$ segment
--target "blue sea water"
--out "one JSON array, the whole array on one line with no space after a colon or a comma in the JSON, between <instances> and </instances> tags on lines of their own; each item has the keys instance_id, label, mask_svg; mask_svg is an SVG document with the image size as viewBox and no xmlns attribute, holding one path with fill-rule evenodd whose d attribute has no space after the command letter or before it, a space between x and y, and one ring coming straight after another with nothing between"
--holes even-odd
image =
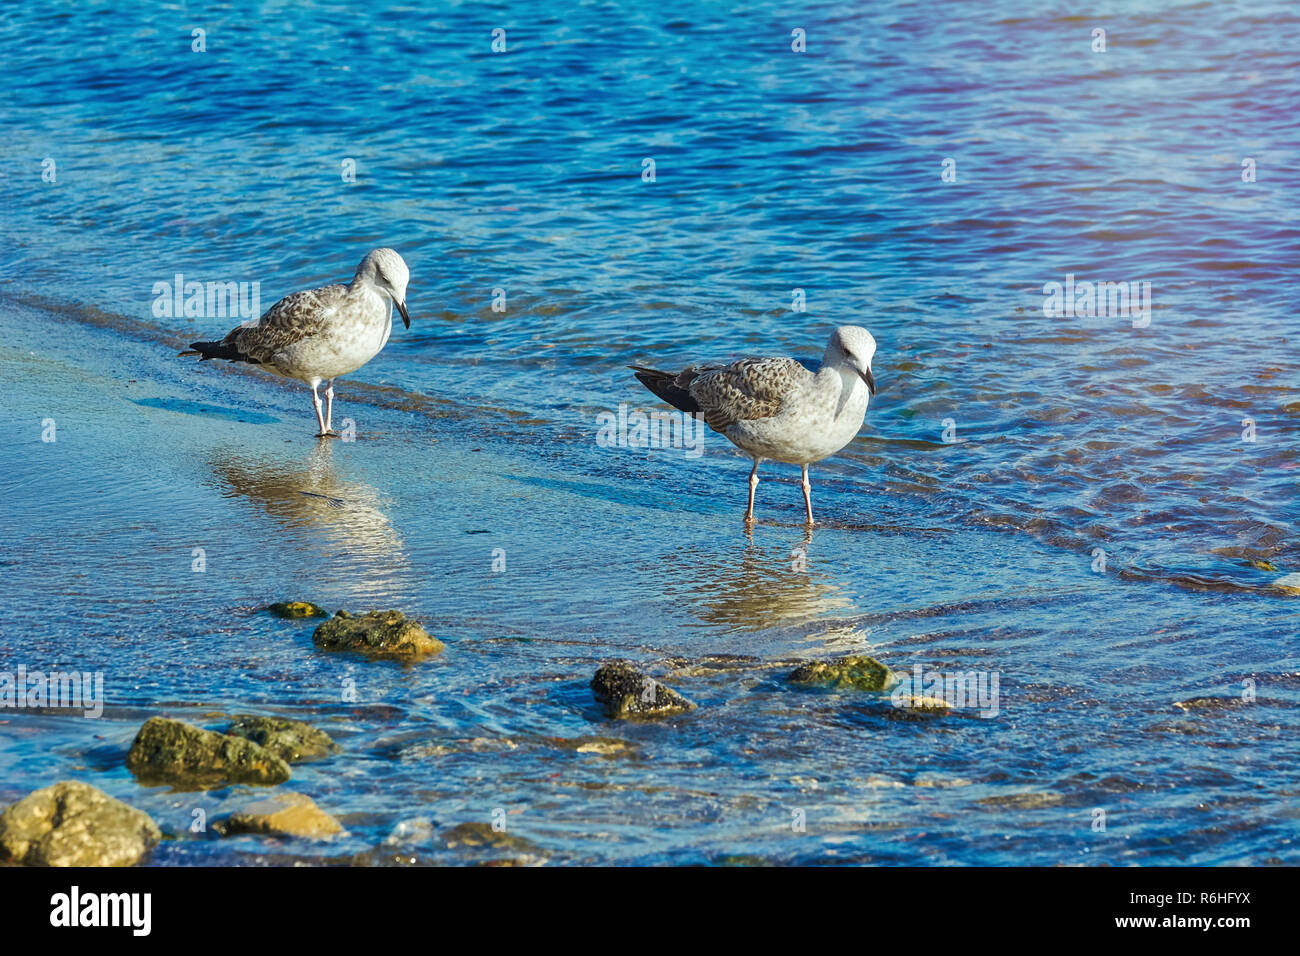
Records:
<instances>
[{"instance_id":1,"label":"blue sea water","mask_svg":"<svg viewBox=\"0 0 1300 956\"><path fill-rule=\"evenodd\" d=\"M382 860L401 821L428 818L436 828L407 857L456 863L436 830L506 809L513 828L553 862L1296 863L1297 599L1274 584L1300 567L1297 315L1300 16L1289 3L937 4L551 4L163 6L130 3L6 6L0 14L0 171L5 587L15 606L0 666L70 664L106 671L110 710L100 722L19 712L0 726L1 799L74 775L147 809L175 836L154 857L169 864L261 861L265 845L188 833L193 797L138 787L120 763L139 721L161 710L207 725L246 710L302 716L338 733L346 754L293 778L350 828L345 842L276 852ZM599 414L654 403L624 368L753 354L819 355L833 326L853 323L875 334L877 394L857 442L812 471L820 527L806 538L794 469L765 465L752 541L740 527L748 465L711 434L704 455L599 446ZM229 319L157 315L159 282L260 282L263 308L294 289L345 279L375 245L397 247L410 266L413 325L339 389L337 415L354 417L363 440L317 450L304 391L175 359L173 345L225 332ZM915 666L1000 675L1000 714L904 722L855 695L797 693L780 678L792 659L862 650L907 673ZM393 604L427 621L449 646L438 662L409 670L322 657L304 629L248 612L286 596L353 608ZM702 705L668 724L614 724L594 713L585 681L602 659L634 658ZM1072 281L1150 283L1149 325L1126 316L1045 315L1045 284ZM361 704L340 700L339 682L364 678ZM194 547L210 557L202 577L189 570ZM60 423L57 443L38 440L45 419Z\"/></svg>"}]
</instances>

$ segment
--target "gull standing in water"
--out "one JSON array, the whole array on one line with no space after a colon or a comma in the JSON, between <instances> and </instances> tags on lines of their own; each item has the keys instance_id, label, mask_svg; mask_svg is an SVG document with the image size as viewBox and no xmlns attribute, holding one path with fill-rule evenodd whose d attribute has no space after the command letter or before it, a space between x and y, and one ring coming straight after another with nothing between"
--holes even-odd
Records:
<instances>
[{"instance_id":1,"label":"gull standing in water","mask_svg":"<svg viewBox=\"0 0 1300 956\"><path fill-rule=\"evenodd\" d=\"M837 452L856 437L876 386L870 365L877 346L871 334L861 327L845 326L835 329L817 372L810 371L793 358L747 358L731 364L694 365L677 374L631 365L639 381L660 398L684 412L701 414L708 426L725 437L753 458L745 522L752 523L758 464L765 459L801 465L807 525L813 524L808 466Z\"/></svg>"},{"instance_id":2,"label":"gull standing in water","mask_svg":"<svg viewBox=\"0 0 1300 956\"><path fill-rule=\"evenodd\" d=\"M351 373L372 359L386 345L392 330L392 310L395 306L406 328L411 327L405 299L410 272L400 255L391 248L377 248L368 253L359 265L351 282L297 292L278 301L253 325L235 327L220 342L195 342L182 355L201 355L200 361L216 358L258 365L283 376L300 380L311 386L320 438L338 437L332 429L333 378ZM324 414L317 387L326 382Z\"/></svg>"}]
</instances>

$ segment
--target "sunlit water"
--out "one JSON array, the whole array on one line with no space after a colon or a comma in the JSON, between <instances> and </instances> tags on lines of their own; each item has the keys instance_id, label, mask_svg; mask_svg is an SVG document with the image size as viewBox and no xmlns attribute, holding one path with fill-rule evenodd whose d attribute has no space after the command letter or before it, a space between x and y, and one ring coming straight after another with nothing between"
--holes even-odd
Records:
<instances>
[{"instance_id":1,"label":"sunlit water","mask_svg":"<svg viewBox=\"0 0 1300 956\"><path fill-rule=\"evenodd\" d=\"M551 16L470 3L442 13L266 5L258 18L114 5L73 14L10 7L0 19L0 132L3 470L0 575L8 598L0 667L102 669L109 703L103 719L0 713L0 801L68 776L87 780L149 811L172 836L153 858L171 864L293 859L468 861L436 834L502 808L534 860L615 862L1296 863L1297 600L1272 585L1300 565L1296 520L1300 383L1293 277L1300 253L1296 187L1300 19L1288 5L1126 4L1092 14L1000 3L953 6L841 4L805 10L554 4ZM624 367L765 352L816 358L836 323L873 330L879 391L859 440L812 472L820 527L806 537L796 469L765 466L753 541L741 531L747 464L711 434L702 454L598 446L598 413L653 404ZM304 389L174 358L175 345L224 332L230 320L155 316L155 282L260 280L263 309L289 290L348 277L368 247L392 244L410 263L413 325L339 389L335 418L353 418L360 440L317 448ZM304 717L336 735L344 754L295 769L292 783L342 819L350 836L323 846L189 833L195 807L217 816L247 793L178 794L135 784L121 759L141 720L160 711L210 727L246 710ZM896 667L997 673L1000 712L908 721L874 699L797 691L782 680L795 658L863 651ZM411 669L317 653L309 624L280 622L255 609L289 596L352 609L395 605L448 642L442 657ZM585 685L601 660L636 659L701 705L692 715L647 725L604 722ZM1044 283L1077 280L1151 283L1150 319L1044 315ZM577 749L593 735L624 743L612 756ZM1184 711L1174 701L1223 696L1221 706ZM507 53L491 52L493 27L506 29ZM790 51L792 29L807 31L807 53Z\"/></svg>"}]
</instances>

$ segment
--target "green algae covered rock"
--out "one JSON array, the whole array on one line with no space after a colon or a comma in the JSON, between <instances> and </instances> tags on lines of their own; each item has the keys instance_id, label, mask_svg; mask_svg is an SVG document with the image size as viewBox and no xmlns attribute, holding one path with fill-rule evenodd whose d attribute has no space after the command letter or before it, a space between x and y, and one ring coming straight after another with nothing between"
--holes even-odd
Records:
<instances>
[{"instance_id":1,"label":"green algae covered rock","mask_svg":"<svg viewBox=\"0 0 1300 956\"><path fill-rule=\"evenodd\" d=\"M273 785L289 780L290 772L287 763L274 753L247 739L215 733L172 719L154 717L147 720L138 733L126 758L126 766L141 782L170 784L181 789L207 789L233 783Z\"/></svg>"},{"instance_id":2,"label":"green algae covered rock","mask_svg":"<svg viewBox=\"0 0 1300 956\"><path fill-rule=\"evenodd\" d=\"M590 684L593 694L608 716L615 718L638 717L657 717L682 713L695 709L696 705L672 689L628 664L619 662L604 665L597 670Z\"/></svg>"},{"instance_id":3,"label":"green algae covered rock","mask_svg":"<svg viewBox=\"0 0 1300 956\"><path fill-rule=\"evenodd\" d=\"M339 746L324 732L304 722L282 718L257 716L235 716L226 731L227 735L248 739L268 750L288 763L293 763L327 757L340 750Z\"/></svg>"},{"instance_id":4,"label":"green algae covered rock","mask_svg":"<svg viewBox=\"0 0 1300 956\"><path fill-rule=\"evenodd\" d=\"M32 793L0 812L0 860L35 866L109 867L134 865L140 861L161 838L160 831L148 815L127 805L90 785L74 781L65 781Z\"/></svg>"},{"instance_id":5,"label":"green algae covered rock","mask_svg":"<svg viewBox=\"0 0 1300 956\"><path fill-rule=\"evenodd\" d=\"M287 619L324 618L329 616L328 612L323 608L310 602L294 601L274 603L265 609L279 617Z\"/></svg>"},{"instance_id":6,"label":"green algae covered rock","mask_svg":"<svg viewBox=\"0 0 1300 956\"><path fill-rule=\"evenodd\" d=\"M805 662L789 675L789 681L794 684L838 690L885 691L896 683L896 678L890 669L873 658L863 655L854 655L823 661Z\"/></svg>"},{"instance_id":7,"label":"green algae covered rock","mask_svg":"<svg viewBox=\"0 0 1300 956\"><path fill-rule=\"evenodd\" d=\"M341 610L334 617L317 627L313 637L315 644L325 650L358 652L373 657L413 661L440 652L445 648L442 643L428 634L424 628L398 611L371 612L357 616Z\"/></svg>"}]
</instances>

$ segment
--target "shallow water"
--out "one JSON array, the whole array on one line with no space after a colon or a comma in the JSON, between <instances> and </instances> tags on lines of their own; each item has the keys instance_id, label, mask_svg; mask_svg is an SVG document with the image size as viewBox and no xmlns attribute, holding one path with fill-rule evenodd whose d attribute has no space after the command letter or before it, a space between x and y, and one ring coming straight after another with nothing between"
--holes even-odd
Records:
<instances>
[{"instance_id":1,"label":"shallow water","mask_svg":"<svg viewBox=\"0 0 1300 956\"><path fill-rule=\"evenodd\" d=\"M1300 379L1292 289L1300 236L1287 170L1295 165L1300 19L1285 6L1142 5L1140 13L1023 16L1016 5L822 7L796 23L772 7L724 15L704 3L658 11L593 3L524 22L480 4L349 21L336 7L268 9L263 20L168 20L126 3L79 17L19 8L0 21L0 53L23 80L3 92L2 501L0 574L14 615L0 637L1 667L102 669L109 705L101 720L15 712L0 724L0 801L73 775L146 809L174 836L154 856L165 865L318 858L463 862L436 837L402 821L487 821L498 806L538 859L605 862L1168 863L1296 862L1297 607L1271 583L1300 566L1295 517ZM599 447L597 414L651 403L623 366L759 352L817 357L833 325L864 323L878 339L877 395L858 441L812 471L820 527L805 537L795 470L766 465L752 542L741 531L746 464L712 434L703 453ZM262 308L292 289L347 277L366 248L393 244L410 263L413 327L340 388L336 418L352 417L360 440L317 448L302 388L174 358L175 345L224 332L229 319L155 317L153 284L187 278L262 282ZM195 795L137 786L120 761L141 720L160 710L210 727L243 710L302 716L336 735L344 755L295 769L292 784L344 820L350 836L325 847L189 834L192 809L218 814L244 790ZM911 721L861 696L799 693L781 680L795 658L862 651L893 665L998 674L1000 713ZM415 669L327 656L312 649L309 624L276 621L255 609L291 596L335 607L397 606L427 622L449 650ZM661 725L601 720L585 684L601 660L637 659L702 706ZM1043 283L1079 279L1152 283L1151 319L1045 317ZM575 749L590 735L623 742L614 755ZM1220 707L1185 712L1175 700L1229 697ZM507 28L508 54L490 53L492 27ZM808 30L808 53L788 51L793 26ZM207 29L208 53L190 53L191 27ZM1088 50L1096 25L1108 29L1108 51ZM957 183L940 182L943 158L956 159ZM357 183L341 181L341 159L356 159ZM56 159L56 183L40 181L43 157ZM792 289L806 290L808 312L791 312ZM656 182L641 182L642 158L656 158Z\"/></svg>"}]
</instances>

